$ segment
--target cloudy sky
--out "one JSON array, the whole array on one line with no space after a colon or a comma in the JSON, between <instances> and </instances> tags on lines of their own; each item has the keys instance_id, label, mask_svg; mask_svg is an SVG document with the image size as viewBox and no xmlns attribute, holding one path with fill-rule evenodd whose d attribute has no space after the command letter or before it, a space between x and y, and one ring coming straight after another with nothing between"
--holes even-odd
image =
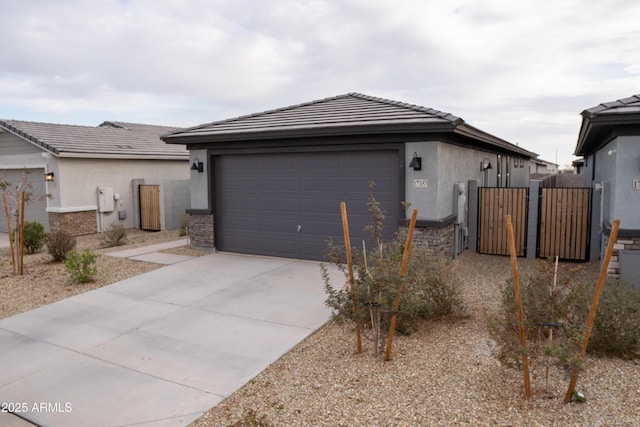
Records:
<instances>
[{"instance_id":1,"label":"cloudy sky","mask_svg":"<svg viewBox=\"0 0 640 427\"><path fill-rule=\"evenodd\" d=\"M357 92L446 111L483 130L540 154L541 158L562 164L572 162L582 109L640 93L640 1L617 0L393 0L0 0L0 118L93 126L107 120L169 125L190 126L347 93Z\"/></svg>"}]
</instances>

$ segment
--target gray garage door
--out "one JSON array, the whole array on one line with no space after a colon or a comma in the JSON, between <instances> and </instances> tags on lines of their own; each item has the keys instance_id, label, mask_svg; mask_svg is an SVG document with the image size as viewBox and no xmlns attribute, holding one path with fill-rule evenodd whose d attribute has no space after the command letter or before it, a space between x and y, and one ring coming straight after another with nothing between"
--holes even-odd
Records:
<instances>
[{"instance_id":1,"label":"gray garage door","mask_svg":"<svg viewBox=\"0 0 640 427\"><path fill-rule=\"evenodd\" d=\"M331 237L338 242L343 242L340 201L347 202L352 244L360 246L365 237L364 226L370 219L366 205L369 194L369 181L376 182L374 195L386 211L385 238L392 238L397 228L400 212L399 180L400 172L397 150L381 150L379 151L292 153L237 155L224 155L215 158L215 234L217 247L224 251L319 260L324 260L327 238Z\"/></svg>"},{"instance_id":2,"label":"gray garage door","mask_svg":"<svg viewBox=\"0 0 640 427\"><path fill-rule=\"evenodd\" d=\"M29 169L28 182L32 184L34 197L37 197L39 200L28 202L25 209L25 221L36 221L44 225L46 231L49 231L48 219L48 215L46 211L46 200L42 197L46 193L46 189L43 169ZM15 185L19 183L22 178L23 169L18 170L0 170L0 177ZM0 228L0 232L7 232L7 227L4 208L0 207ZM2 205L2 196L0 191L0 206ZM15 224L15 219L13 219L11 226L13 228ZM7 195L9 204L9 195Z\"/></svg>"}]
</instances>

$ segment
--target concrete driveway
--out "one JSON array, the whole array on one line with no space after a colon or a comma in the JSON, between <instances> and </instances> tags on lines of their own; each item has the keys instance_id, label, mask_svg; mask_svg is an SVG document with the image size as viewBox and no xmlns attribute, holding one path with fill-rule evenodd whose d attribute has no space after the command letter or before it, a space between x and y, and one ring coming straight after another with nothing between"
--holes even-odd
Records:
<instances>
[{"instance_id":1,"label":"concrete driveway","mask_svg":"<svg viewBox=\"0 0 640 427\"><path fill-rule=\"evenodd\" d=\"M175 264L12 317L0 320L0 402L4 409L13 408L24 419L39 425L54 426L172 426L187 425L231 394L327 321L331 312L323 305L325 297L318 263L309 261L216 253ZM31 425L10 414L0 412L0 425Z\"/></svg>"}]
</instances>

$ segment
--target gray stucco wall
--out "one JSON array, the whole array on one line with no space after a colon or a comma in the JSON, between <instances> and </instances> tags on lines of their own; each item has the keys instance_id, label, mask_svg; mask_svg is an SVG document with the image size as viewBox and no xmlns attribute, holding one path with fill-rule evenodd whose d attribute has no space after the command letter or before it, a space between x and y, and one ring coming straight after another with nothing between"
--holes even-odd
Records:
<instances>
[{"instance_id":1,"label":"gray stucco wall","mask_svg":"<svg viewBox=\"0 0 640 427\"><path fill-rule=\"evenodd\" d=\"M161 226L163 230L172 230L180 228L180 220L185 214L185 210L189 208L190 198L189 188L190 184L188 179L182 180L163 180L160 185L161 201Z\"/></svg>"},{"instance_id":2,"label":"gray stucco wall","mask_svg":"<svg viewBox=\"0 0 640 427\"><path fill-rule=\"evenodd\" d=\"M209 191L211 191L211 198L213 198L213 189L209 189L210 185L209 177L212 172L208 160L207 150L191 150L190 153L189 167L190 185L190 203L191 209L210 209L209 202L210 198ZM195 159L203 163L203 172L201 173L195 170L191 170L190 168L193 164Z\"/></svg>"},{"instance_id":3,"label":"gray stucco wall","mask_svg":"<svg viewBox=\"0 0 640 427\"><path fill-rule=\"evenodd\" d=\"M633 180L640 180L640 136L635 137L618 137L595 153L595 173L592 178L596 182L604 182L608 183L604 193L596 194L600 199L596 208L600 209L600 203L605 202L604 215L604 220L611 224L615 218L621 219L621 228L628 229L640 229L640 216L638 212L640 208L640 190L633 190ZM593 156L589 156L591 161L585 169L586 181L591 175L594 167Z\"/></svg>"},{"instance_id":4,"label":"gray stucco wall","mask_svg":"<svg viewBox=\"0 0 640 427\"><path fill-rule=\"evenodd\" d=\"M621 219L621 228L638 230L640 227L640 190L633 188L633 180L640 180L640 136L617 137L615 151L617 152L608 157L615 157L615 186L613 186L614 202L611 209L613 217Z\"/></svg>"},{"instance_id":5,"label":"gray stucco wall","mask_svg":"<svg viewBox=\"0 0 640 427\"><path fill-rule=\"evenodd\" d=\"M405 177L405 189L406 201L410 202L413 207L418 208L418 218L425 220L440 220L453 214L452 201L454 183L464 183L466 188L468 180L477 180L480 186L497 186L498 161L502 163L502 185L506 184L507 162L511 163L509 170L511 187L523 187L528 186L529 174L528 164L524 161L524 167L512 167L513 158L508 156L499 156L495 154L471 149L438 141L405 143L405 165L407 165ZM408 167L414 154L422 158L422 171L415 171ZM414 180L427 180L428 188L415 188ZM486 159L491 163L492 168L486 171L481 171L481 163Z\"/></svg>"}]
</instances>

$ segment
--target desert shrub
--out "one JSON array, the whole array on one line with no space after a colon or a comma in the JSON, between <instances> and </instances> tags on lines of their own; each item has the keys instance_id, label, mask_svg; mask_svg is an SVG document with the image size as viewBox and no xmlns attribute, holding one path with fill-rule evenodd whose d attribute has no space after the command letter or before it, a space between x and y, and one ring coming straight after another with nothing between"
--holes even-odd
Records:
<instances>
[{"instance_id":1,"label":"desert shrub","mask_svg":"<svg viewBox=\"0 0 640 427\"><path fill-rule=\"evenodd\" d=\"M583 340L586 322L594 293L596 277L588 283L577 273L576 269L560 265L555 288L553 284L553 263L549 260L539 262L537 274L522 275L520 279L521 295L524 314L524 323L528 346L528 353L531 359L546 364L553 364L569 369L579 368L579 350ZM612 279L608 281L604 288L590 338L588 352L602 355L620 357L633 357L638 354L640 342L640 290ZM505 362L518 364L521 356L513 283L510 279L503 288L501 313L490 321L490 332L501 348L501 356Z\"/></svg>"},{"instance_id":2,"label":"desert shrub","mask_svg":"<svg viewBox=\"0 0 640 427\"><path fill-rule=\"evenodd\" d=\"M104 233L101 239L101 247L105 248L110 247L121 246L127 243L127 234L126 230L122 224L116 223L112 223Z\"/></svg>"},{"instance_id":3,"label":"desert shrub","mask_svg":"<svg viewBox=\"0 0 640 427\"><path fill-rule=\"evenodd\" d=\"M47 247L48 253L52 256L54 261L59 262L63 261L66 257L68 253L76 247L76 239L67 232L63 231L55 231L48 234L44 241Z\"/></svg>"},{"instance_id":4,"label":"desert shrub","mask_svg":"<svg viewBox=\"0 0 640 427\"><path fill-rule=\"evenodd\" d=\"M577 276L577 272L560 264L556 282L554 287L554 263L550 259L539 262L536 273L521 275L519 279L524 316L524 325L528 346L527 351L530 359L543 361L546 365L553 364L570 369L574 368L582 336L582 329L589 307L579 307L577 303L578 297L586 292L586 286L582 282L576 283L571 279ZM500 346L502 359L509 364L519 364L522 352L519 340L517 315L513 282L511 278L503 285L502 296L502 312L490 321L490 331Z\"/></svg>"},{"instance_id":5,"label":"desert shrub","mask_svg":"<svg viewBox=\"0 0 640 427\"><path fill-rule=\"evenodd\" d=\"M43 225L37 222L25 222L24 227L24 247L27 253L32 254L38 252L42 248L44 244L44 240L46 236Z\"/></svg>"},{"instance_id":6,"label":"desert shrub","mask_svg":"<svg viewBox=\"0 0 640 427\"><path fill-rule=\"evenodd\" d=\"M86 283L92 281L95 277L97 270L96 263L97 259L97 255L87 248L81 253L73 249L67 256L65 260L65 265L67 272L75 283Z\"/></svg>"},{"instance_id":7,"label":"desert shrub","mask_svg":"<svg viewBox=\"0 0 640 427\"><path fill-rule=\"evenodd\" d=\"M602 293L588 347L588 352L600 355L628 359L640 356L640 289L626 282L615 279L608 279ZM588 304L590 305L594 287L590 286L588 294L589 298Z\"/></svg>"},{"instance_id":8,"label":"desert shrub","mask_svg":"<svg viewBox=\"0 0 640 427\"><path fill-rule=\"evenodd\" d=\"M463 310L455 273L450 262L432 257L421 247L412 247L405 277L399 276L406 238L406 229L402 229L392 241L383 241L382 236L384 213L371 193L368 204L372 220L365 228L371 239L371 249L352 248L352 254L354 274L354 288L352 292L344 286L333 286L326 264L321 266L326 296L325 304L332 309L334 320L349 320L360 324L373 341L375 354L381 349L388 332L393 311L393 305L400 282L403 286L395 331L402 334L408 334L415 330L418 320L461 314ZM348 279L348 267L345 263L345 248L330 241L328 245L327 257Z\"/></svg>"}]
</instances>

